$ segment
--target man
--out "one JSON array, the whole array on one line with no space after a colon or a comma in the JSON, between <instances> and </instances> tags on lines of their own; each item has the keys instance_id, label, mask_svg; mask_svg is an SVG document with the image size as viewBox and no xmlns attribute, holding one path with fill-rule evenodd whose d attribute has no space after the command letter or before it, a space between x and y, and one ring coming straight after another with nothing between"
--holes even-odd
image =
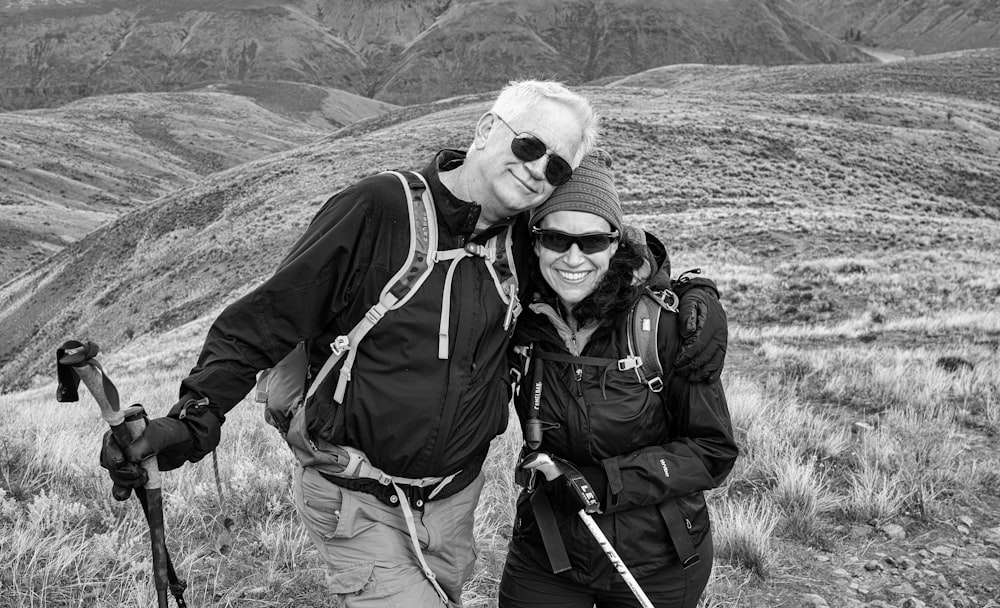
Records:
<instances>
[{"instance_id":1,"label":"man","mask_svg":"<svg viewBox=\"0 0 1000 608\"><path fill-rule=\"evenodd\" d=\"M328 585L346 607L460 605L460 593L474 566L473 514L483 485L481 466L493 437L505 431L510 393L505 354L515 302L499 297L495 270L483 258L472 256L436 265L405 306L389 311L357 345L351 377L339 402L319 393L303 407L310 443L358 450L385 478L331 474L314 467L298 468L294 483L295 502L303 522L328 567ZM315 371L330 354L329 344L360 321L408 255L410 223L397 212L407 206L398 178L382 173L350 186L329 199L271 278L223 311L210 330L197 365L181 385L181 398L166 417L151 420L143 437L121 451L108 435L100 458L117 484L136 486L143 482L133 463L154 452L165 471L201 458L217 446L224 415L249 393L258 371L272 367L301 342L308 341L310 365ZM437 211L438 243L441 250L474 249L495 235L514 230L514 263L530 245L523 213L542 203L571 173L596 140L597 118L588 101L555 82L512 82L477 123L469 151L442 150L423 171ZM692 324L718 301L693 289L701 300L688 299ZM725 324L716 306L709 319Z\"/></svg>"}]
</instances>

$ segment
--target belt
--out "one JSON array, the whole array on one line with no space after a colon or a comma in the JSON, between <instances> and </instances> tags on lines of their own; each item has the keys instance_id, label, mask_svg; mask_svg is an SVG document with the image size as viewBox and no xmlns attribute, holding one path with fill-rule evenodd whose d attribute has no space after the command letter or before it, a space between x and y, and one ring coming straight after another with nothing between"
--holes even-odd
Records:
<instances>
[{"instance_id":1,"label":"belt","mask_svg":"<svg viewBox=\"0 0 1000 608\"><path fill-rule=\"evenodd\" d=\"M486 454L484 453L467 464L449 481L426 486L409 485L404 483L395 483L406 496L410 507L421 511L427 502L444 499L456 494L473 482L480 473ZM373 479L363 478L347 478L334 476L319 471L322 476L332 483L348 490L362 492L372 495L388 506L399 506L400 499L392 484L386 485Z\"/></svg>"}]
</instances>

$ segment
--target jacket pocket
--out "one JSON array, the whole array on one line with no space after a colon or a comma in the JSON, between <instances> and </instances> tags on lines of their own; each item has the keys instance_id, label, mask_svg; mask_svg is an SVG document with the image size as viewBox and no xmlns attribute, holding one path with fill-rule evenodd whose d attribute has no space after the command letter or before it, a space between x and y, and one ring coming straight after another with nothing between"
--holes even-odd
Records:
<instances>
[{"instance_id":1,"label":"jacket pocket","mask_svg":"<svg viewBox=\"0 0 1000 608\"><path fill-rule=\"evenodd\" d=\"M611 369L606 371L600 371L596 380L602 382L589 390L587 398L594 405L590 409L591 425L601 436L599 443L605 445L607 455L625 454L652 445L663 443L667 435L667 427L661 394L654 393L638 381L634 370L623 371Z\"/></svg>"},{"instance_id":2,"label":"jacket pocket","mask_svg":"<svg viewBox=\"0 0 1000 608\"><path fill-rule=\"evenodd\" d=\"M622 559L630 568L663 564L666 547L670 542L669 534L656 506L651 505L627 510L611 515L614 519L615 542L616 548Z\"/></svg>"},{"instance_id":3,"label":"jacket pocket","mask_svg":"<svg viewBox=\"0 0 1000 608\"><path fill-rule=\"evenodd\" d=\"M676 498L679 507L685 518L689 534L696 545L701 542L705 535L710 529L710 524L709 513L703 492L700 491L685 495Z\"/></svg>"}]
</instances>

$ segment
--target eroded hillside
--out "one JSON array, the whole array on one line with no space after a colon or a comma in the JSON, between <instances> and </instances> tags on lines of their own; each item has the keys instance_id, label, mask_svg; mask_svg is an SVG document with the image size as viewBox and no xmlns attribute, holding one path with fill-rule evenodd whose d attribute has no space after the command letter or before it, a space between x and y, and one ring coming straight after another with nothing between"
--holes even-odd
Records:
<instances>
[{"instance_id":1,"label":"eroded hillside","mask_svg":"<svg viewBox=\"0 0 1000 608\"><path fill-rule=\"evenodd\" d=\"M959 2L934 0L791 0L792 7L806 20L834 36L860 44L896 49L903 49L922 54L930 54L959 50L1000 46L1000 5L994 0L966 0Z\"/></svg>"},{"instance_id":2,"label":"eroded hillside","mask_svg":"<svg viewBox=\"0 0 1000 608\"><path fill-rule=\"evenodd\" d=\"M387 104L330 89L292 83L244 83L204 85L198 91L155 94L136 94L92 97L55 109L0 113L0 224L0 284L123 213L200 179L205 175L316 140L343 125L395 107Z\"/></svg>"},{"instance_id":3,"label":"eroded hillside","mask_svg":"<svg viewBox=\"0 0 1000 608\"><path fill-rule=\"evenodd\" d=\"M773 321L783 314L792 319L838 321L882 304L903 313L945 311L959 298L995 306L999 288L979 271L994 266L1000 247L1000 171L995 161L1000 150L1000 106L958 95L887 89L880 84L850 93L811 92L810 82L831 78L826 68L797 74L803 94L767 82L784 82L785 72L757 69L757 89L729 93L729 69L705 67L683 87L674 89L674 75L653 73L638 86L584 87L606 118L604 144L615 156L626 209L633 219L665 234L674 254L676 270L693 264L717 267L734 318L742 325ZM336 137L215 173L128 214L74 244L0 291L3 375L6 383L22 385L36 374L49 374L49 350L69 335L88 336L113 349L210 314L267 275L324 199L341 187L378 169L420 165L439 147L465 147L472 122L489 106L483 97L466 102L399 111L393 123L374 119L374 130L352 127ZM917 276L900 284L896 296L878 292L864 281L866 262L837 279L852 287L841 294L824 289L807 297L783 288L816 272L815 264L848 256L906 267L911 256L939 258L951 281L948 290L927 290L940 276ZM742 266L787 263L785 280L760 290L737 270ZM967 69L998 70L996 58L970 56ZM943 81L952 81L955 66L945 63L939 73Z\"/></svg>"},{"instance_id":4,"label":"eroded hillside","mask_svg":"<svg viewBox=\"0 0 1000 608\"><path fill-rule=\"evenodd\" d=\"M497 88L517 77L550 77L574 84L602 77L628 74L661 65L686 62L766 64L868 61L866 54L806 23L783 4L760 0L567 0L555 3L543 0L382 0L373 3L354 0L302 0L210 3L181 1L17 2L10 0L0 5L0 109L48 106L94 94L175 90L205 81L291 81L333 87L396 104L418 103Z\"/></svg>"}]
</instances>

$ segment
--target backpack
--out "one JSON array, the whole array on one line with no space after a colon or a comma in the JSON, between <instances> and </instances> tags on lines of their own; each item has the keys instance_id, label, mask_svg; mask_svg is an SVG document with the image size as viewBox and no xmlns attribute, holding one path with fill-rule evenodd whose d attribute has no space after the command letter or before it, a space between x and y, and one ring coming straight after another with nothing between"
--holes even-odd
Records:
<instances>
[{"instance_id":1,"label":"backpack","mask_svg":"<svg viewBox=\"0 0 1000 608\"><path fill-rule=\"evenodd\" d=\"M627 327L628 357L618 362L621 372L634 368L638 381L655 393L661 392L663 388L663 368L659 357L657 336L660 308L674 313L678 312L679 299L670 276L671 268L668 254L664 245L652 234L637 229L630 234L633 241L639 243L644 252L650 267L650 275L646 280L644 291L633 306L628 315Z\"/></svg>"},{"instance_id":2,"label":"backpack","mask_svg":"<svg viewBox=\"0 0 1000 608\"><path fill-rule=\"evenodd\" d=\"M478 256L483 258L501 298L508 306L504 329L514 322L520 307L517 294L518 282L511 255L511 229L507 229L489 239L485 245L470 243L461 249L438 250L438 231L436 211L429 185L420 173L410 171L408 177L396 171L385 171L398 178L406 195L410 230L409 251L403 264L382 289L379 299L347 334L338 336L331 345L332 353L313 378L310 374L307 342L302 342L272 368L259 372L254 400L264 404L264 418L282 433L291 446L293 439L287 435L294 415L313 396L336 365L343 359L333 399L338 404L342 403L360 341L388 312L406 304L430 275L435 263L448 261L453 267L464 257ZM450 267L444 293L444 303L439 333L439 358L447 359L449 340L448 302L453 268ZM296 443L309 439L296 437Z\"/></svg>"},{"instance_id":3,"label":"backpack","mask_svg":"<svg viewBox=\"0 0 1000 608\"><path fill-rule=\"evenodd\" d=\"M619 362L619 369L623 371L634 369L638 380L656 394L663 390L663 370L658 351L657 333L661 308L676 313L678 312L679 297L669 289L655 289L646 285L645 291L629 312L627 329L629 356Z\"/></svg>"}]
</instances>

